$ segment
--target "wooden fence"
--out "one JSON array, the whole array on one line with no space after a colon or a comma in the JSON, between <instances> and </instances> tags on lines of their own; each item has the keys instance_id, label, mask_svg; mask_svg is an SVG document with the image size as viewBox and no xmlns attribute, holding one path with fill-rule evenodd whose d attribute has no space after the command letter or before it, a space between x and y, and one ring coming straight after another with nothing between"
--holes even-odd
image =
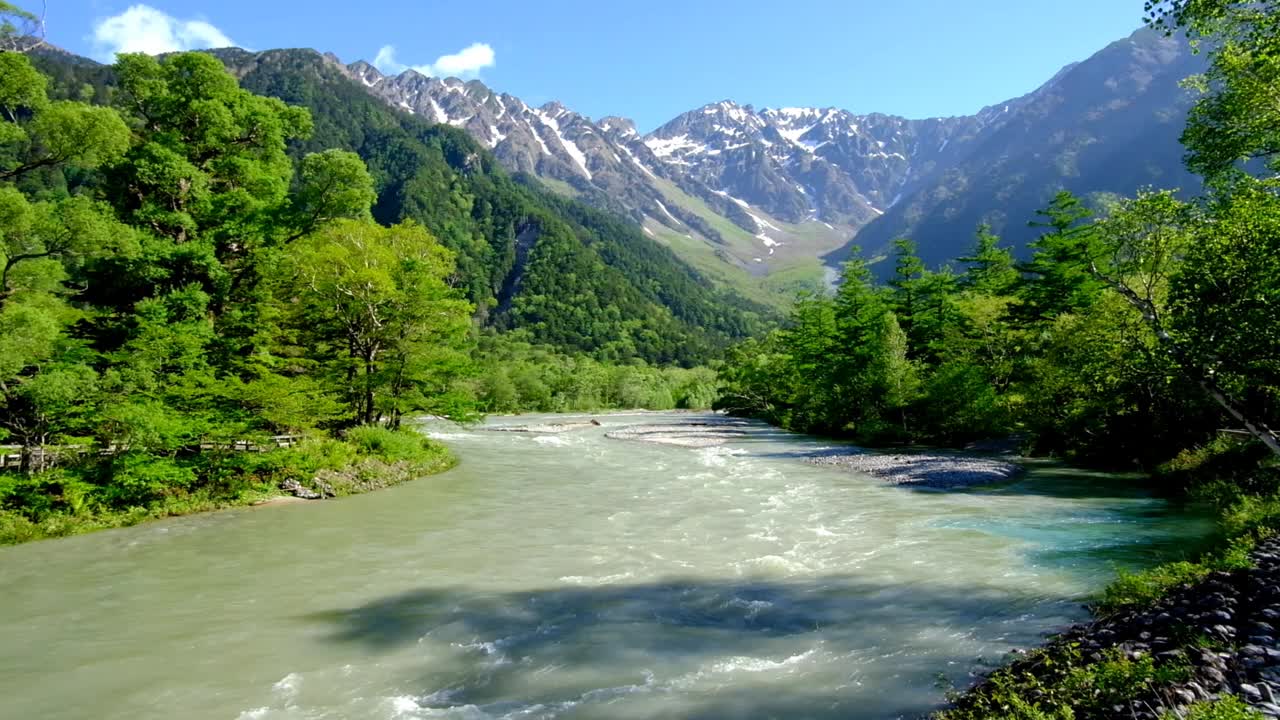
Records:
<instances>
[{"instance_id":1,"label":"wooden fence","mask_svg":"<svg viewBox=\"0 0 1280 720\"><path fill-rule=\"evenodd\" d=\"M236 452L265 452L275 449L293 447L303 439L301 435L276 435L261 443L245 440L223 443L201 442L198 447L199 451L220 450ZM31 448L32 466L39 468L52 467L67 458L77 456L90 451L90 446L45 446ZM0 470L22 467L23 447L18 445L0 445ZM99 455L108 456L129 450L128 445L112 444L98 450Z\"/></svg>"}]
</instances>

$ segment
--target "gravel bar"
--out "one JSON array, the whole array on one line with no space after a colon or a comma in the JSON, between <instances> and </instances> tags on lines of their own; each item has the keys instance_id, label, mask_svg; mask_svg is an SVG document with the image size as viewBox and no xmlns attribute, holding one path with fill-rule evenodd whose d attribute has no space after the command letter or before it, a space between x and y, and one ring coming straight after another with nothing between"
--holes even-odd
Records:
<instances>
[{"instance_id":1,"label":"gravel bar","mask_svg":"<svg viewBox=\"0 0 1280 720\"><path fill-rule=\"evenodd\" d=\"M1015 463L989 458L942 454L839 452L815 455L805 459L809 464L838 467L866 474L899 485L940 489L951 489L1013 480L1024 472L1024 468Z\"/></svg>"}]
</instances>

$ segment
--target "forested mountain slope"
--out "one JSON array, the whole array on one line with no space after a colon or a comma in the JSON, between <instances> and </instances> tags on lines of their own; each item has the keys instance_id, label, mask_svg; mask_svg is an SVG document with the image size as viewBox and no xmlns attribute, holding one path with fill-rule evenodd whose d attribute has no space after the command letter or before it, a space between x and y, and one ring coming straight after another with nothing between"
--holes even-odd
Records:
<instances>
[{"instance_id":1,"label":"forested mountain slope","mask_svg":"<svg viewBox=\"0 0 1280 720\"><path fill-rule=\"evenodd\" d=\"M361 155L374 178L378 196L374 217L385 225L409 218L424 224L443 244L458 253L456 281L476 307L478 322L502 330L516 330L531 340L614 360L638 358L653 362L697 363L715 354L726 341L752 331L762 309L738 297L713 290L702 277L635 227L551 194L534 184L517 182L496 163L491 154L462 130L429 122L393 108L368 94L332 59L310 50L278 50L258 53L227 49L215 53L239 78L244 89L308 108L315 127L309 138L291 143L290 153L296 157L325 148L349 149ZM113 82L109 68L55 51L40 56L41 68L55 78L55 92L78 95L87 83L100 101L109 96ZM500 305L503 288L519 290ZM523 253L516 248L520 236L529 244Z\"/></svg>"}]
</instances>

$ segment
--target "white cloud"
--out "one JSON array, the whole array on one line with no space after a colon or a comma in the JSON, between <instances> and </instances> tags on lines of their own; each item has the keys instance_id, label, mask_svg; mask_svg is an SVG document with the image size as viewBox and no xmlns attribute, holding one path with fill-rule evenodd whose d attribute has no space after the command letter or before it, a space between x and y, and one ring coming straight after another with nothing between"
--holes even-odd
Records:
<instances>
[{"instance_id":1,"label":"white cloud","mask_svg":"<svg viewBox=\"0 0 1280 720\"><path fill-rule=\"evenodd\" d=\"M95 24L92 38L98 58L111 61L117 53L140 52L153 55L162 53L186 50L235 46L235 42L215 26L205 21L196 19L182 20L146 5L138 4L130 7L120 14L103 19Z\"/></svg>"},{"instance_id":2,"label":"white cloud","mask_svg":"<svg viewBox=\"0 0 1280 720\"><path fill-rule=\"evenodd\" d=\"M406 65L396 59L394 46L388 45L381 47L372 64L384 73L398 74L410 68L426 76L460 77L464 78L477 76L482 69L495 65L495 52L490 45L483 43L474 43L458 52L438 57L434 63L422 65Z\"/></svg>"}]
</instances>

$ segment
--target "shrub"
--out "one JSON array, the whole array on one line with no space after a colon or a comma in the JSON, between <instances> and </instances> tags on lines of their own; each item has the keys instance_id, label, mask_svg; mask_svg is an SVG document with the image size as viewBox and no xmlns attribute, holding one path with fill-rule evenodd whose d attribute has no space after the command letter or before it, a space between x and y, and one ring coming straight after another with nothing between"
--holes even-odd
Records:
<instances>
[{"instance_id":1,"label":"shrub","mask_svg":"<svg viewBox=\"0 0 1280 720\"><path fill-rule=\"evenodd\" d=\"M1103 653L1102 660L1087 666L1072 668L1063 683L1063 691L1074 707L1109 708L1116 705L1122 705L1139 697L1147 690L1183 681L1189 677L1189 669L1186 665L1170 663L1157 665L1149 654L1136 659L1129 659L1121 650L1114 648Z\"/></svg>"},{"instance_id":2,"label":"shrub","mask_svg":"<svg viewBox=\"0 0 1280 720\"><path fill-rule=\"evenodd\" d=\"M45 536L37 525L26 517L19 513L0 509L0 545L7 544L15 544L38 539Z\"/></svg>"},{"instance_id":3,"label":"shrub","mask_svg":"<svg viewBox=\"0 0 1280 720\"><path fill-rule=\"evenodd\" d=\"M188 488L196 482L196 475L190 467L181 464L169 457L149 455L137 452L126 452L112 458L111 462L104 465L106 475L104 493L109 503L117 507L144 506L170 493Z\"/></svg>"},{"instance_id":4,"label":"shrub","mask_svg":"<svg viewBox=\"0 0 1280 720\"><path fill-rule=\"evenodd\" d=\"M1185 450L1159 468L1159 474L1166 484L1191 493L1200 499L1209 501L1219 508L1230 505L1242 496L1254 494L1271 494L1280 488L1280 480L1276 468L1271 465L1269 452L1261 443L1246 441L1231 437L1219 436L1202 446Z\"/></svg>"},{"instance_id":5,"label":"shrub","mask_svg":"<svg viewBox=\"0 0 1280 720\"><path fill-rule=\"evenodd\" d=\"M405 430L392 430L378 426L368 425L349 429L345 436L360 455L375 457L390 462L403 460L418 461L426 460L439 453L440 447L421 434L413 431Z\"/></svg>"},{"instance_id":6,"label":"shrub","mask_svg":"<svg viewBox=\"0 0 1280 720\"><path fill-rule=\"evenodd\" d=\"M1194 583L1206 577L1212 569L1205 565L1183 561L1163 564L1141 572L1134 573L1121 570L1115 580L1107 586L1099 606L1103 611L1113 611L1124 607L1150 604L1158 600L1174 588L1186 583Z\"/></svg>"},{"instance_id":7,"label":"shrub","mask_svg":"<svg viewBox=\"0 0 1280 720\"><path fill-rule=\"evenodd\" d=\"M1216 700L1196 702L1188 707L1185 715L1179 715L1169 712L1162 714L1161 720L1262 720L1263 715L1250 707L1240 698L1233 696L1225 696Z\"/></svg>"},{"instance_id":8,"label":"shrub","mask_svg":"<svg viewBox=\"0 0 1280 720\"><path fill-rule=\"evenodd\" d=\"M1133 660L1116 647L1105 651L1097 662L1087 663L1076 646L1060 646L1032 653L1027 659L1036 669L1036 674L1007 668L995 671L986 683L959 697L959 705L934 715L938 720L1072 720L1078 712L1086 716L1131 702L1153 689L1184 680L1189 676L1189 666L1178 663L1156 663L1149 655Z\"/></svg>"}]
</instances>

